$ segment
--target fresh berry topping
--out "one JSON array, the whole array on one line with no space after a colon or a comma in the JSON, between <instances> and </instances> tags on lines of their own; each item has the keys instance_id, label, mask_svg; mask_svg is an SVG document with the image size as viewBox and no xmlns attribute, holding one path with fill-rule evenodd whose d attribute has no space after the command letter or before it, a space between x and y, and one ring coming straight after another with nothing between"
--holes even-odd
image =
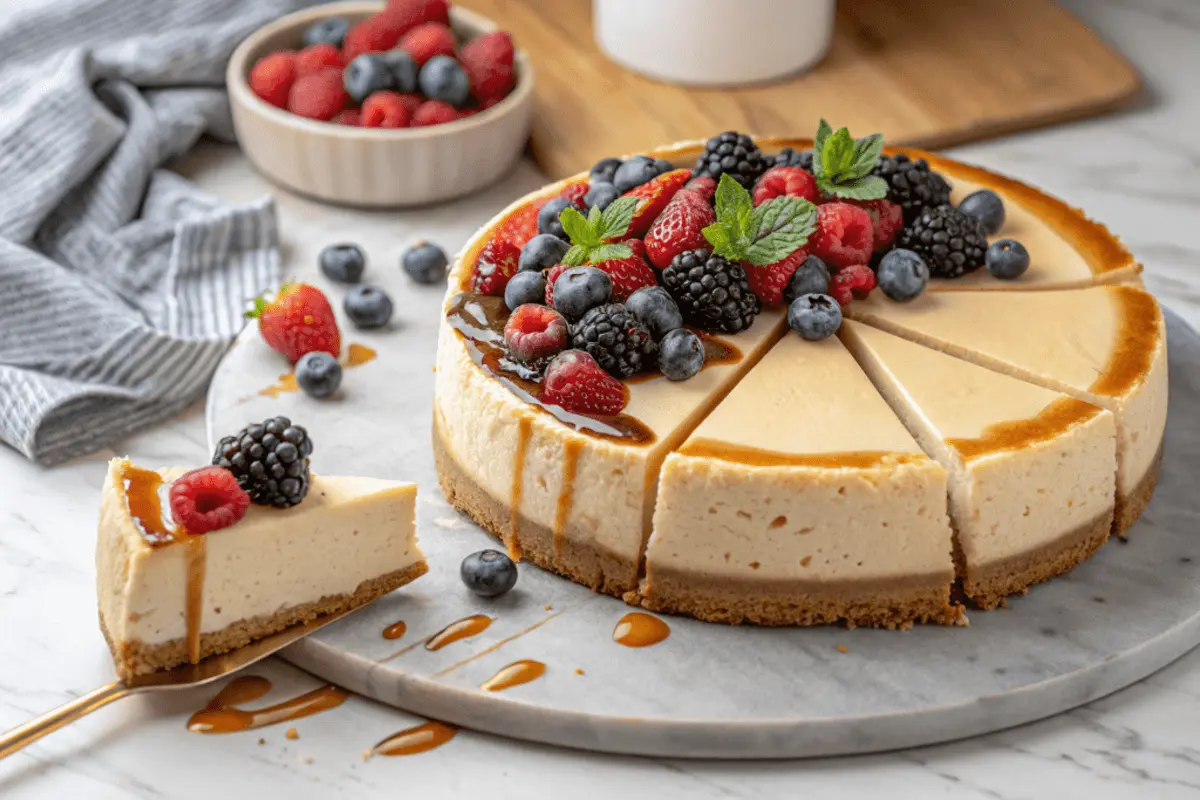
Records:
<instances>
[{"instance_id":1,"label":"fresh berry topping","mask_svg":"<svg viewBox=\"0 0 1200 800\"><path fill-rule=\"evenodd\" d=\"M844 126L835 132L825 119L821 119L814 141L811 169L819 190L823 196L845 200L868 200L882 198L887 195L887 182L872 173L879 163L883 147L883 138L880 133L855 140Z\"/></svg>"},{"instance_id":2,"label":"fresh berry topping","mask_svg":"<svg viewBox=\"0 0 1200 800\"><path fill-rule=\"evenodd\" d=\"M702 195L687 189L678 191L651 226L645 237L646 252L651 262L659 269L664 269L679 253L709 246L703 235L703 229L717 221L712 207Z\"/></svg>"},{"instance_id":3,"label":"fresh berry topping","mask_svg":"<svg viewBox=\"0 0 1200 800\"><path fill-rule=\"evenodd\" d=\"M588 352L604 370L615 377L624 378L652 367L656 346L648 328L621 303L608 303L589 310L571 329L571 343L574 348Z\"/></svg>"},{"instance_id":4,"label":"fresh berry topping","mask_svg":"<svg viewBox=\"0 0 1200 800\"><path fill-rule=\"evenodd\" d=\"M1003 227L1006 217L1005 207L1003 201L998 194L991 190L982 189L969 194L958 206L961 211L977 219L983 226L986 233L992 235L998 233Z\"/></svg>"},{"instance_id":5,"label":"fresh berry topping","mask_svg":"<svg viewBox=\"0 0 1200 800\"><path fill-rule=\"evenodd\" d=\"M540 271L549 269L560 263L571 246L561 238L549 233L542 233L534 237L522 248L518 265L519 271Z\"/></svg>"},{"instance_id":6,"label":"fresh berry topping","mask_svg":"<svg viewBox=\"0 0 1200 800\"><path fill-rule=\"evenodd\" d=\"M544 304L547 287L547 280L546 275L539 271L526 271L519 272L510 279L505 289L504 296L506 305L510 311L527 304Z\"/></svg>"},{"instance_id":7,"label":"fresh berry topping","mask_svg":"<svg viewBox=\"0 0 1200 800\"><path fill-rule=\"evenodd\" d=\"M494 234L494 238L508 241L518 248L521 248L539 233L537 220L540 210L549 198L539 198L520 207L501 223Z\"/></svg>"},{"instance_id":8,"label":"fresh berry topping","mask_svg":"<svg viewBox=\"0 0 1200 800\"><path fill-rule=\"evenodd\" d=\"M828 268L818 256L809 255L797 268L784 292L783 297L784 302L790 305L797 297L806 294L828 294L830 290L831 278Z\"/></svg>"},{"instance_id":9,"label":"fresh berry topping","mask_svg":"<svg viewBox=\"0 0 1200 800\"><path fill-rule=\"evenodd\" d=\"M520 253L518 247L503 239L492 239L482 249L476 261L473 285L474 291L491 296L502 296L508 280L517 272Z\"/></svg>"},{"instance_id":10,"label":"fresh berry topping","mask_svg":"<svg viewBox=\"0 0 1200 800\"><path fill-rule=\"evenodd\" d=\"M982 226L977 220L949 204L923 210L910 226L902 230L897 242L899 247L912 250L924 259L932 276L940 278L956 278L985 264L987 246L986 235Z\"/></svg>"},{"instance_id":11,"label":"fresh berry topping","mask_svg":"<svg viewBox=\"0 0 1200 800\"><path fill-rule=\"evenodd\" d=\"M348 290L343 301L343 309L356 327L365 329L382 327L390 321L393 311L393 303L389 295L380 287L369 285L356 285Z\"/></svg>"},{"instance_id":12,"label":"fresh berry topping","mask_svg":"<svg viewBox=\"0 0 1200 800\"><path fill-rule=\"evenodd\" d=\"M929 280L928 267L919 255L909 250L895 249L885 254L879 263L876 275L879 287L888 298L900 302L910 301L923 292Z\"/></svg>"},{"instance_id":13,"label":"fresh berry topping","mask_svg":"<svg viewBox=\"0 0 1200 800\"><path fill-rule=\"evenodd\" d=\"M874 246L874 230L870 215L862 209L844 202L832 202L818 207L817 225L808 242L809 250L823 260L827 265L835 270L855 264L863 264L869 260Z\"/></svg>"},{"instance_id":14,"label":"fresh berry topping","mask_svg":"<svg viewBox=\"0 0 1200 800\"><path fill-rule=\"evenodd\" d=\"M253 93L269 104L281 108L287 108L290 89L296 79L296 53L289 51L282 51L267 55L258 61L251 70L248 77L248 83Z\"/></svg>"},{"instance_id":15,"label":"fresh berry topping","mask_svg":"<svg viewBox=\"0 0 1200 800\"><path fill-rule=\"evenodd\" d=\"M760 310L759 300L750 290L744 269L740 265L713 254L707 248L680 253L662 272L662 282L677 304L685 320L705 330L728 333L737 333L750 327Z\"/></svg>"},{"instance_id":16,"label":"fresh berry topping","mask_svg":"<svg viewBox=\"0 0 1200 800\"><path fill-rule=\"evenodd\" d=\"M360 54L387 51L395 46L402 32L389 17L383 14L377 14L352 26L347 32L343 46L344 62L349 63Z\"/></svg>"},{"instance_id":17,"label":"fresh berry topping","mask_svg":"<svg viewBox=\"0 0 1200 800\"><path fill-rule=\"evenodd\" d=\"M1007 280L1016 279L1025 273L1030 264L1030 256L1026 248L1018 241L1011 239L1004 239L991 243L986 252L986 267L989 273L994 277Z\"/></svg>"},{"instance_id":18,"label":"fresh berry topping","mask_svg":"<svg viewBox=\"0 0 1200 800\"><path fill-rule=\"evenodd\" d=\"M712 203L717 187L717 181L708 175L693 177L684 185L684 189L694 192L708 202Z\"/></svg>"},{"instance_id":19,"label":"fresh berry topping","mask_svg":"<svg viewBox=\"0 0 1200 800\"><path fill-rule=\"evenodd\" d=\"M313 449L312 441L303 427L293 425L287 417L277 416L261 423L249 425L234 436L222 437L213 456L213 464L232 473L240 487L247 492L252 503L284 508L299 504L307 493L309 486L309 458Z\"/></svg>"},{"instance_id":20,"label":"fresh berry topping","mask_svg":"<svg viewBox=\"0 0 1200 800\"><path fill-rule=\"evenodd\" d=\"M588 186L588 190L583 199L585 207L589 209L595 207L602 211L621 195L613 183L606 182L593 182Z\"/></svg>"},{"instance_id":21,"label":"fresh berry topping","mask_svg":"<svg viewBox=\"0 0 1200 800\"><path fill-rule=\"evenodd\" d=\"M419 66L423 66L435 56L444 56L453 59L455 52L455 43L453 35L448 26L437 22L418 25L404 34L399 41L399 48L408 53Z\"/></svg>"},{"instance_id":22,"label":"fresh berry topping","mask_svg":"<svg viewBox=\"0 0 1200 800\"><path fill-rule=\"evenodd\" d=\"M811 173L813 168L813 151L809 149L798 151L789 147L781 150L775 157L773 163L774 166L792 167L797 167L805 170Z\"/></svg>"},{"instance_id":23,"label":"fresh berry topping","mask_svg":"<svg viewBox=\"0 0 1200 800\"><path fill-rule=\"evenodd\" d=\"M472 40L462 47L459 58L470 84L472 93L480 101L503 98L515 87L514 46L510 34L503 31L495 31Z\"/></svg>"},{"instance_id":24,"label":"fresh berry topping","mask_svg":"<svg viewBox=\"0 0 1200 800\"><path fill-rule=\"evenodd\" d=\"M566 348L569 340L569 327L565 318L555 310L535 303L518 305L512 312L504 326L504 340L511 354L520 361L530 364L550 358ZM524 273L531 277L542 277L534 273Z\"/></svg>"},{"instance_id":25,"label":"fresh berry topping","mask_svg":"<svg viewBox=\"0 0 1200 800\"><path fill-rule=\"evenodd\" d=\"M300 77L293 83L289 92L287 109L296 115L312 119L329 121L345 108L350 99L343 88L341 71L336 69L327 69L320 72Z\"/></svg>"},{"instance_id":26,"label":"fresh berry topping","mask_svg":"<svg viewBox=\"0 0 1200 800\"><path fill-rule=\"evenodd\" d=\"M873 252L882 252L891 247L903 225L903 214L900 206L885 199L875 199L862 201L846 201L861 208L868 213L872 220L873 230Z\"/></svg>"},{"instance_id":27,"label":"fresh berry topping","mask_svg":"<svg viewBox=\"0 0 1200 800\"><path fill-rule=\"evenodd\" d=\"M624 196L636 198L637 204L626 235L634 237L643 237L654 222L681 188L690 178L690 173L684 169L666 172L627 192Z\"/></svg>"},{"instance_id":28,"label":"fresh berry topping","mask_svg":"<svg viewBox=\"0 0 1200 800\"><path fill-rule=\"evenodd\" d=\"M601 369L592 356L582 350L567 350L555 357L546 368L542 384L542 400L547 403L557 405L569 412L600 415L617 415L624 409L627 402L625 389L621 382Z\"/></svg>"},{"instance_id":29,"label":"fresh berry topping","mask_svg":"<svg viewBox=\"0 0 1200 800\"><path fill-rule=\"evenodd\" d=\"M565 239L566 235L560 218L562 213L566 208L571 207L578 209L582 208L581 204L577 204L572 197L557 196L551 199L541 207L538 213L538 231L543 234L548 234Z\"/></svg>"},{"instance_id":30,"label":"fresh berry topping","mask_svg":"<svg viewBox=\"0 0 1200 800\"><path fill-rule=\"evenodd\" d=\"M403 32L425 23L436 22L445 25L450 25L449 10L449 0L389 0L386 9L383 13L392 20L394 25L398 26Z\"/></svg>"},{"instance_id":31,"label":"fresh berry topping","mask_svg":"<svg viewBox=\"0 0 1200 800\"><path fill-rule=\"evenodd\" d=\"M448 259L446 253L439 246L423 241L418 241L404 251L401 257L401 265L404 272L415 282L420 284L429 285L441 283L445 278L448 265Z\"/></svg>"},{"instance_id":32,"label":"fresh berry topping","mask_svg":"<svg viewBox=\"0 0 1200 800\"><path fill-rule=\"evenodd\" d=\"M418 81L419 67L413 58L403 50L395 49L378 55L391 74L394 90L412 98L406 98L406 106L411 114L420 104L423 98L418 94Z\"/></svg>"},{"instance_id":33,"label":"fresh berry topping","mask_svg":"<svg viewBox=\"0 0 1200 800\"><path fill-rule=\"evenodd\" d=\"M924 159L913 160L903 154L882 158L873 173L888 183L887 198L902 207L905 225L911 225L925 209L949 203L951 186L941 175L931 170Z\"/></svg>"},{"instance_id":34,"label":"fresh berry topping","mask_svg":"<svg viewBox=\"0 0 1200 800\"><path fill-rule=\"evenodd\" d=\"M465 106L470 98L470 85L466 73L452 56L442 55L435 55L422 66L418 78L419 89L430 99L447 103L457 108Z\"/></svg>"},{"instance_id":35,"label":"fresh berry topping","mask_svg":"<svg viewBox=\"0 0 1200 800\"><path fill-rule=\"evenodd\" d=\"M355 57L346 67L342 74L343 86L353 103L361 105L371 94L379 91L390 90L395 87L395 80L383 54L369 53Z\"/></svg>"},{"instance_id":36,"label":"fresh berry topping","mask_svg":"<svg viewBox=\"0 0 1200 800\"><path fill-rule=\"evenodd\" d=\"M304 42L306 46L325 44L331 45L337 48L341 48L349 28L349 22L343 17L331 17L319 21L306 28L304 35Z\"/></svg>"},{"instance_id":37,"label":"fresh berry topping","mask_svg":"<svg viewBox=\"0 0 1200 800\"><path fill-rule=\"evenodd\" d=\"M366 266L366 256L362 248L357 245L348 243L340 243L327 246L321 250L319 257L319 267L323 274L331 280L342 283L357 283L361 278Z\"/></svg>"},{"instance_id":38,"label":"fresh berry topping","mask_svg":"<svg viewBox=\"0 0 1200 800\"><path fill-rule=\"evenodd\" d=\"M754 265L747 262L743 264L750 289L766 306L778 306L784 304L784 294L798 268L809 256L807 249L802 248L776 262L766 265Z\"/></svg>"},{"instance_id":39,"label":"fresh berry topping","mask_svg":"<svg viewBox=\"0 0 1200 800\"><path fill-rule=\"evenodd\" d=\"M308 352L321 351L335 356L340 353L340 335L333 311L327 299L319 289L307 284L284 284L273 299L268 300L265 295L256 299L254 309L246 315L259 320L260 333L267 344L293 363Z\"/></svg>"},{"instance_id":40,"label":"fresh berry topping","mask_svg":"<svg viewBox=\"0 0 1200 800\"><path fill-rule=\"evenodd\" d=\"M607 274L612 282L612 299L618 302L624 302L632 293L641 288L658 284L655 274L643 256L644 247L639 240L633 239L623 243L631 249L632 255L622 258L614 258L592 263L591 265Z\"/></svg>"},{"instance_id":41,"label":"fresh berry topping","mask_svg":"<svg viewBox=\"0 0 1200 800\"><path fill-rule=\"evenodd\" d=\"M723 174L727 174L748 190L768 167L767 162L750 136L732 131L728 131L712 138L706 144L704 153L699 157L694 171L697 176L706 175L717 181Z\"/></svg>"},{"instance_id":42,"label":"fresh berry topping","mask_svg":"<svg viewBox=\"0 0 1200 800\"><path fill-rule=\"evenodd\" d=\"M754 187L753 196L754 205L758 206L773 198L782 196L799 197L815 203L819 200L819 194L815 178L808 172L797 167L783 167L777 166L769 169L760 177Z\"/></svg>"},{"instance_id":43,"label":"fresh berry topping","mask_svg":"<svg viewBox=\"0 0 1200 800\"><path fill-rule=\"evenodd\" d=\"M202 534L232 526L244 517L250 505L250 496L238 485L238 481L231 472L218 466L211 466L187 472L171 483L168 498L172 519L190 534Z\"/></svg>"},{"instance_id":44,"label":"fresh berry topping","mask_svg":"<svg viewBox=\"0 0 1200 800\"><path fill-rule=\"evenodd\" d=\"M410 126L415 127L431 126L453 122L460 118L455 106L436 100L430 100L422 103L412 115Z\"/></svg>"},{"instance_id":45,"label":"fresh berry topping","mask_svg":"<svg viewBox=\"0 0 1200 800\"><path fill-rule=\"evenodd\" d=\"M385 90L372 93L363 104L361 114L362 126L377 128L407 128L411 119L402 95L393 91Z\"/></svg>"},{"instance_id":46,"label":"fresh berry topping","mask_svg":"<svg viewBox=\"0 0 1200 800\"><path fill-rule=\"evenodd\" d=\"M653 338L657 341L670 332L683 326L683 318L678 306L665 288L656 285L643 287L632 293L625 302L626 308L647 326Z\"/></svg>"},{"instance_id":47,"label":"fresh berry topping","mask_svg":"<svg viewBox=\"0 0 1200 800\"><path fill-rule=\"evenodd\" d=\"M807 294L796 298L789 306L787 315L789 327L804 339L811 341L819 341L833 336L840 329L842 321L841 306L834 298L823 294Z\"/></svg>"},{"instance_id":48,"label":"fresh berry topping","mask_svg":"<svg viewBox=\"0 0 1200 800\"><path fill-rule=\"evenodd\" d=\"M658 363L663 374L671 381L679 381L686 380L696 375L703 367L705 360L704 346L699 337L693 332L680 327L667 333L659 344Z\"/></svg>"},{"instance_id":49,"label":"fresh berry topping","mask_svg":"<svg viewBox=\"0 0 1200 800\"><path fill-rule=\"evenodd\" d=\"M496 550L489 549L473 553L462 560L460 567L460 578L469 590L477 596L491 598L505 594L515 586L518 576L517 566L509 556Z\"/></svg>"},{"instance_id":50,"label":"fresh berry topping","mask_svg":"<svg viewBox=\"0 0 1200 800\"><path fill-rule=\"evenodd\" d=\"M561 272L557 266L548 274L547 302L570 320L578 319L591 309L608 302L612 295L613 287L611 279L605 272L593 266L568 267L562 264L565 268Z\"/></svg>"},{"instance_id":51,"label":"fresh berry topping","mask_svg":"<svg viewBox=\"0 0 1200 800\"><path fill-rule=\"evenodd\" d=\"M854 299L864 299L877 286L877 280L874 272L864 264L859 264L845 267L833 275L830 288L830 295L836 299L841 306L849 305Z\"/></svg>"},{"instance_id":52,"label":"fresh berry topping","mask_svg":"<svg viewBox=\"0 0 1200 800\"><path fill-rule=\"evenodd\" d=\"M329 44L316 44L305 48L297 54L295 65L297 78L319 72L324 69L331 68L340 70L343 66L341 51L336 46Z\"/></svg>"},{"instance_id":53,"label":"fresh berry topping","mask_svg":"<svg viewBox=\"0 0 1200 800\"><path fill-rule=\"evenodd\" d=\"M300 389L310 396L319 399L325 398L333 394L339 387L342 379L343 369L337 359L327 353L321 352L311 352L301 357L297 362L295 368L295 379Z\"/></svg>"},{"instance_id":54,"label":"fresh berry topping","mask_svg":"<svg viewBox=\"0 0 1200 800\"><path fill-rule=\"evenodd\" d=\"M623 194L648 182L660 174L660 170L654 159L644 155L636 155L621 163L614 171L612 181L618 190Z\"/></svg>"},{"instance_id":55,"label":"fresh berry topping","mask_svg":"<svg viewBox=\"0 0 1200 800\"><path fill-rule=\"evenodd\" d=\"M559 194L558 197L568 199L577 208L582 209L586 206L585 199L589 189L589 184L585 182L576 182L567 185Z\"/></svg>"},{"instance_id":56,"label":"fresh berry topping","mask_svg":"<svg viewBox=\"0 0 1200 800\"><path fill-rule=\"evenodd\" d=\"M353 127L361 126L362 118L361 112L356 109L347 109L337 113L334 117L329 120L332 124L343 125Z\"/></svg>"},{"instance_id":57,"label":"fresh berry topping","mask_svg":"<svg viewBox=\"0 0 1200 800\"><path fill-rule=\"evenodd\" d=\"M599 160L591 169L589 175L589 182L593 184L598 183L613 183L616 171L623 163L621 159L611 157Z\"/></svg>"}]
</instances>

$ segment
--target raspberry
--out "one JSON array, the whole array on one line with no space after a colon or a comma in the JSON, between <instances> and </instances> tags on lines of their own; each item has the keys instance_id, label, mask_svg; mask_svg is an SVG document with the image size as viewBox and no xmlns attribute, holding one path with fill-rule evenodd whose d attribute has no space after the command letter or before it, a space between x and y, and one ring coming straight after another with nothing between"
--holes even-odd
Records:
<instances>
[{"instance_id":1,"label":"raspberry","mask_svg":"<svg viewBox=\"0 0 1200 800\"><path fill-rule=\"evenodd\" d=\"M684 185L684 189L690 190L696 193L704 199L710 202L713 200L717 186L716 180L706 175L702 175L693 178Z\"/></svg>"},{"instance_id":2,"label":"raspberry","mask_svg":"<svg viewBox=\"0 0 1200 800\"><path fill-rule=\"evenodd\" d=\"M293 113L306 118L321 120L330 120L347 106L349 98L344 89L340 70L327 69L317 73L300 78L292 85L289 95L287 109Z\"/></svg>"},{"instance_id":3,"label":"raspberry","mask_svg":"<svg viewBox=\"0 0 1200 800\"><path fill-rule=\"evenodd\" d=\"M659 269L665 269L677 255L683 252L709 246L702 233L703 229L715 222L715 214L707 199L695 190L684 189L679 191L651 226L645 237L645 247L651 262Z\"/></svg>"},{"instance_id":4,"label":"raspberry","mask_svg":"<svg viewBox=\"0 0 1200 800\"><path fill-rule=\"evenodd\" d=\"M333 117L330 121L331 123L355 127L362 125L362 115L360 111L355 109L348 109L340 112Z\"/></svg>"},{"instance_id":5,"label":"raspberry","mask_svg":"<svg viewBox=\"0 0 1200 800\"><path fill-rule=\"evenodd\" d=\"M386 14L377 14L351 27L346 35L343 47L343 61L347 64L359 55L371 52L383 52L393 48L401 36L407 29L403 29Z\"/></svg>"},{"instance_id":6,"label":"raspberry","mask_svg":"<svg viewBox=\"0 0 1200 800\"><path fill-rule=\"evenodd\" d=\"M863 209L872 217L874 237L873 251L879 252L890 248L904 224L902 207L886 199L878 199L865 201L846 201Z\"/></svg>"},{"instance_id":7,"label":"raspberry","mask_svg":"<svg viewBox=\"0 0 1200 800\"><path fill-rule=\"evenodd\" d=\"M503 98L509 93L515 84L514 61L514 48L510 33L498 31L476 38L462 47L459 59L468 77L473 95L481 101Z\"/></svg>"},{"instance_id":8,"label":"raspberry","mask_svg":"<svg viewBox=\"0 0 1200 800\"><path fill-rule=\"evenodd\" d=\"M392 20L395 25L404 29L400 33L406 32L412 28L424 23L436 22L446 25L450 24L448 0L390 0L383 14Z\"/></svg>"},{"instance_id":9,"label":"raspberry","mask_svg":"<svg viewBox=\"0 0 1200 800\"><path fill-rule=\"evenodd\" d=\"M217 465L189 471L171 483L169 494L169 504L173 520L191 534L202 534L232 526L244 517L250 505L250 497L230 471Z\"/></svg>"},{"instance_id":10,"label":"raspberry","mask_svg":"<svg viewBox=\"0 0 1200 800\"><path fill-rule=\"evenodd\" d=\"M815 178L808 172L798 167L777 166L769 169L760 177L754 188L753 195L754 206L758 206L773 198L781 196L799 197L816 204L818 198L818 189Z\"/></svg>"},{"instance_id":11,"label":"raspberry","mask_svg":"<svg viewBox=\"0 0 1200 800\"><path fill-rule=\"evenodd\" d=\"M567 411L586 414L609 415L619 414L625 407L627 400L625 388L621 382L604 371L590 354L580 350L567 350L555 357L547 367L542 384L542 400L547 403L557 405Z\"/></svg>"},{"instance_id":12,"label":"raspberry","mask_svg":"<svg viewBox=\"0 0 1200 800\"><path fill-rule=\"evenodd\" d=\"M477 258L473 282L475 292L493 296L502 296L508 281L517 270L521 250L505 239L492 238L484 247Z\"/></svg>"},{"instance_id":13,"label":"raspberry","mask_svg":"<svg viewBox=\"0 0 1200 800\"><path fill-rule=\"evenodd\" d=\"M424 97L418 93L401 93L399 96L405 107L411 121L417 110L424 103Z\"/></svg>"},{"instance_id":14,"label":"raspberry","mask_svg":"<svg viewBox=\"0 0 1200 800\"><path fill-rule=\"evenodd\" d=\"M412 116L411 127L429 126L443 124L455 121L459 118L457 110L450 104L434 100L430 100L421 104Z\"/></svg>"},{"instance_id":15,"label":"raspberry","mask_svg":"<svg viewBox=\"0 0 1200 800\"><path fill-rule=\"evenodd\" d=\"M291 51L280 51L266 56L259 60L249 72L248 83L252 91L260 98L271 105L281 108L287 108L289 92L296 78L296 54Z\"/></svg>"},{"instance_id":16,"label":"raspberry","mask_svg":"<svg viewBox=\"0 0 1200 800\"><path fill-rule=\"evenodd\" d=\"M784 304L784 293L797 269L809 256L807 249L802 248L774 264L759 266L747 263L743 265L751 291L766 305L776 306Z\"/></svg>"},{"instance_id":17,"label":"raspberry","mask_svg":"<svg viewBox=\"0 0 1200 800\"><path fill-rule=\"evenodd\" d=\"M864 299L877 285L876 277L873 271L864 264L857 264L843 268L832 277L830 288L830 293L838 302L843 307L850 304L855 299Z\"/></svg>"},{"instance_id":18,"label":"raspberry","mask_svg":"<svg viewBox=\"0 0 1200 800\"><path fill-rule=\"evenodd\" d=\"M627 192L623 196L639 199L633 217L626 235L633 237L643 236L674 196L691 177L690 171L683 169L666 172Z\"/></svg>"},{"instance_id":19,"label":"raspberry","mask_svg":"<svg viewBox=\"0 0 1200 800\"><path fill-rule=\"evenodd\" d=\"M833 269L867 263L872 252L874 243L874 232L870 215L862 209L844 202L832 202L818 207L817 226L808 243L809 251L820 258Z\"/></svg>"},{"instance_id":20,"label":"raspberry","mask_svg":"<svg viewBox=\"0 0 1200 800\"><path fill-rule=\"evenodd\" d=\"M404 128L409 126L409 113L400 94L389 90L373 92L363 104L361 115L362 119L361 125L365 127L388 128Z\"/></svg>"},{"instance_id":21,"label":"raspberry","mask_svg":"<svg viewBox=\"0 0 1200 800\"><path fill-rule=\"evenodd\" d=\"M452 33L446 25L434 22L422 24L410 30L401 37L399 47L407 52L420 67L433 57L438 55L455 56L455 42Z\"/></svg>"},{"instance_id":22,"label":"raspberry","mask_svg":"<svg viewBox=\"0 0 1200 800\"><path fill-rule=\"evenodd\" d=\"M512 312L504 327L504 340L513 356L526 364L549 358L566 348L569 340L569 330L567 320L560 314L551 308L531 303L519 306Z\"/></svg>"},{"instance_id":23,"label":"raspberry","mask_svg":"<svg viewBox=\"0 0 1200 800\"><path fill-rule=\"evenodd\" d=\"M338 48L326 43L309 46L297 54L295 64L296 77L301 77L319 72L324 69L329 68L341 69L344 65L342 61L341 52Z\"/></svg>"}]
</instances>

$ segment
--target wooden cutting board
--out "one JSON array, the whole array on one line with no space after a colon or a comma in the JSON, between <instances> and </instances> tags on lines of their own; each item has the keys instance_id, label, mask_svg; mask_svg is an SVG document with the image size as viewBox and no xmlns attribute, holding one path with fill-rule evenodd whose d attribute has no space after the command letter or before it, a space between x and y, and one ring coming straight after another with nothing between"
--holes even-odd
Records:
<instances>
[{"instance_id":1,"label":"wooden cutting board","mask_svg":"<svg viewBox=\"0 0 1200 800\"><path fill-rule=\"evenodd\" d=\"M531 148L536 161L555 179L583 170L599 159L687 139L706 138L727 128L767 135L812 136L821 115L859 135L882 130L891 142L942 147L1105 112L1130 102L1139 92L1140 78L1131 65L1076 18L1050 0L840 0L834 42L828 57L809 73L781 82L733 90L691 89L649 80L615 65L600 52L591 34L591 0L465 0L464 4L499 22L530 55L536 68L535 110Z\"/></svg>"}]
</instances>

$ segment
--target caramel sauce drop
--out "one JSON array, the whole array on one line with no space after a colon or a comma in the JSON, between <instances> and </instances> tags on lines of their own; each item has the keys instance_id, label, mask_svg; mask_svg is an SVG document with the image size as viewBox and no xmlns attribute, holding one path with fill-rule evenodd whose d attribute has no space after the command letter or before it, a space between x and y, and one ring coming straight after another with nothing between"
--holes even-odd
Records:
<instances>
[{"instance_id":1,"label":"caramel sauce drop","mask_svg":"<svg viewBox=\"0 0 1200 800\"><path fill-rule=\"evenodd\" d=\"M355 367L369 362L377 357L377 351L367 346L356 343L350 343L344 362L346 367Z\"/></svg>"},{"instance_id":2,"label":"caramel sauce drop","mask_svg":"<svg viewBox=\"0 0 1200 800\"><path fill-rule=\"evenodd\" d=\"M492 618L485 615L479 614L459 620L445 627L426 642L425 646L427 650L436 651L455 642L478 635L488 628L492 622Z\"/></svg>"},{"instance_id":3,"label":"caramel sauce drop","mask_svg":"<svg viewBox=\"0 0 1200 800\"><path fill-rule=\"evenodd\" d=\"M542 676L546 670L546 665L540 661L532 660L521 660L508 665L482 684L481 688L487 691L500 691L515 686L530 682Z\"/></svg>"},{"instance_id":4,"label":"caramel sauce drop","mask_svg":"<svg viewBox=\"0 0 1200 800\"><path fill-rule=\"evenodd\" d=\"M149 545L156 547L176 541L176 532L168 529L163 516L162 498L159 493L164 481L158 472L127 465L122 473L126 499L131 516L139 528L144 539Z\"/></svg>"},{"instance_id":5,"label":"caramel sauce drop","mask_svg":"<svg viewBox=\"0 0 1200 800\"><path fill-rule=\"evenodd\" d=\"M641 612L630 612L621 618L614 629L613 634L613 640L622 645L629 647L639 648L653 645L663 641L670 635L670 629L667 623L660 618Z\"/></svg>"},{"instance_id":6,"label":"caramel sauce drop","mask_svg":"<svg viewBox=\"0 0 1200 800\"><path fill-rule=\"evenodd\" d=\"M362 365L374 360L377 356L377 351L367 346L352 342L348 347L345 355L340 361L346 369ZM260 390L259 395L275 398L285 393L297 392L299 388L293 371L279 376L277 382Z\"/></svg>"},{"instance_id":7,"label":"caramel sauce drop","mask_svg":"<svg viewBox=\"0 0 1200 800\"><path fill-rule=\"evenodd\" d=\"M382 632L382 638L389 640L395 640L404 636L407 629L406 623L402 620L394 623L386 627Z\"/></svg>"},{"instance_id":8,"label":"caramel sauce drop","mask_svg":"<svg viewBox=\"0 0 1200 800\"><path fill-rule=\"evenodd\" d=\"M366 757L377 755L392 756L405 756L426 752L442 745L454 738L457 732L457 727L435 721L430 721L401 731L381 741L367 752Z\"/></svg>"},{"instance_id":9,"label":"caramel sauce drop","mask_svg":"<svg viewBox=\"0 0 1200 800\"><path fill-rule=\"evenodd\" d=\"M298 391L298 385L294 373L290 372L279 376L277 382L260 390L259 394L263 396L274 398L279 396L284 393L294 392Z\"/></svg>"},{"instance_id":10,"label":"caramel sauce drop","mask_svg":"<svg viewBox=\"0 0 1200 800\"><path fill-rule=\"evenodd\" d=\"M187 724L188 730L195 733L216 734L240 732L298 719L337 707L349 696L347 692L330 684L274 705L255 710L247 710L236 707L264 696L271 688L270 681L259 676L242 676L229 683L201 710L192 715Z\"/></svg>"}]
</instances>

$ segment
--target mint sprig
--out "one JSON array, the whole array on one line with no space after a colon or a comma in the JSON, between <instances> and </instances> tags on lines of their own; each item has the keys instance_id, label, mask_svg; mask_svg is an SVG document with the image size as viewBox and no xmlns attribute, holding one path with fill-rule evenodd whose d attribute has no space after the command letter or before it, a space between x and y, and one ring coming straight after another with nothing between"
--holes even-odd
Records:
<instances>
[{"instance_id":1,"label":"mint sprig","mask_svg":"<svg viewBox=\"0 0 1200 800\"><path fill-rule=\"evenodd\" d=\"M596 207L592 207L587 217L570 205L560 213L560 221L571 242L572 246L562 258L562 263L573 266L631 257L634 253L629 246L613 242L625 236L631 224L638 202L636 198L622 197L615 200L602 212Z\"/></svg>"},{"instance_id":2,"label":"mint sprig","mask_svg":"<svg viewBox=\"0 0 1200 800\"><path fill-rule=\"evenodd\" d=\"M835 132L825 119L821 119L814 143L813 171L819 187L824 193L845 199L868 200L883 198L887 193L887 183L881 177L870 174L880 160L884 141L881 133L854 140L846 127L842 127Z\"/></svg>"},{"instance_id":3,"label":"mint sprig","mask_svg":"<svg viewBox=\"0 0 1200 800\"><path fill-rule=\"evenodd\" d=\"M716 222L704 228L702 234L712 247L715 254L732 261L745 262L755 266L763 266L773 264L787 257L806 244L816 226L817 208L804 198L782 196L771 199L756 208L748 191L727 174L722 174L715 197Z\"/></svg>"}]
</instances>

